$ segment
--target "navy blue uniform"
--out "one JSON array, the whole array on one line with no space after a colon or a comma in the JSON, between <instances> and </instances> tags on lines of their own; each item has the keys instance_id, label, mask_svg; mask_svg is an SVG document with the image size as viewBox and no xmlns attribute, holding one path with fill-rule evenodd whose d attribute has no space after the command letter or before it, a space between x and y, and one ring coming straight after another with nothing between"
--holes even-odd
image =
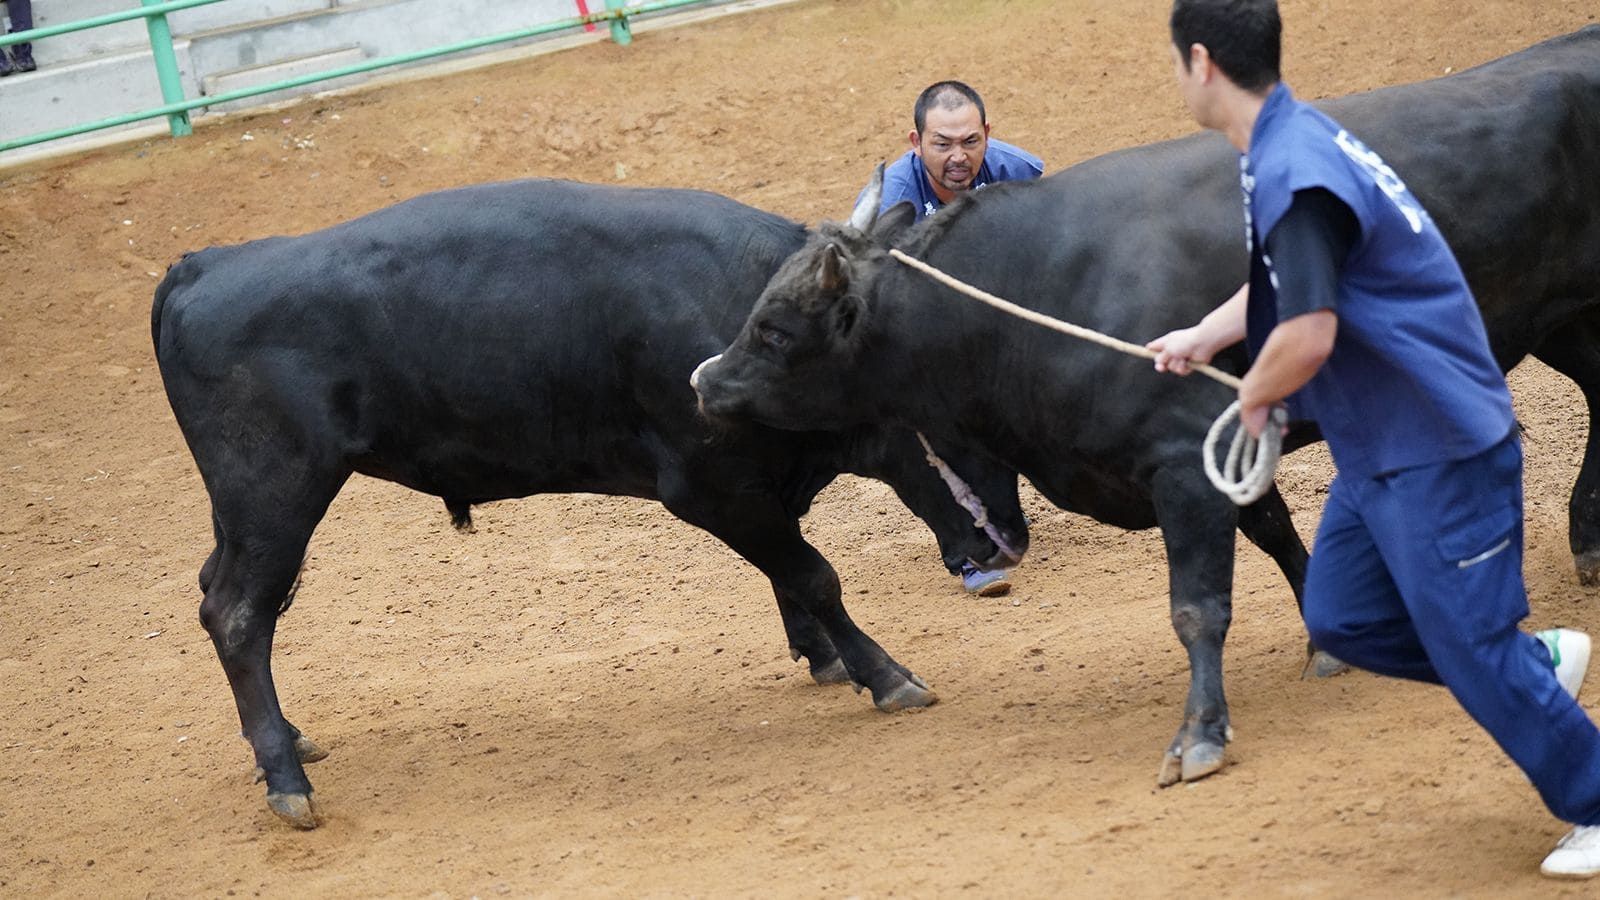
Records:
<instances>
[{"instance_id":1,"label":"navy blue uniform","mask_svg":"<svg viewBox=\"0 0 1600 900\"><path fill-rule=\"evenodd\" d=\"M936 212L944 206L932 189L922 159L913 151L909 151L887 167L884 176L884 190L880 207L880 214L899 202L910 201L916 208L918 221ZM1025 150L992 138L988 141L983 161L973 182L974 191L996 182L1039 178L1044 166L1041 159Z\"/></svg>"},{"instance_id":2,"label":"navy blue uniform","mask_svg":"<svg viewBox=\"0 0 1600 900\"><path fill-rule=\"evenodd\" d=\"M1291 416L1318 422L1339 472L1330 490L1307 576L1304 613L1314 643L1350 663L1378 673L1445 685L1526 773L1556 816L1581 825L1600 824L1600 732L1556 680L1546 645L1516 626L1529 612L1522 577L1522 463L1510 398L1464 276L1433 220L1384 161L1325 115L1300 102L1280 83L1260 111L1241 171L1252 260L1246 338L1254 356L1279 320L1320 308L1334 308L1339 326L1331 355L1315 376L1289 400ZM1333 200L1348 213L1332 295L1308 309L1290 274L1274 267L1275 233L1296 208Z\"/></svg>"}]
</instances>

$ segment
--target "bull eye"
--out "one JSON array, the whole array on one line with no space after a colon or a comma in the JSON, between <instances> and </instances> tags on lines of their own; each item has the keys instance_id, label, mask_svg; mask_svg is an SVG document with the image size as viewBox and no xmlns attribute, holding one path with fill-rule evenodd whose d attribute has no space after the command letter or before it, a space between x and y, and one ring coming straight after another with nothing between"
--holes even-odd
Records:
<instances>
[{"instance_id":1,"label":"bull eye","mask_svg":"<svg viewBox=\"0 0 1600 900\"><path fill-rule=\"evenodd\" d=\"M774 350L783 351L788 347L792 339L788 333L771 325L760 325L757 330L758 337L762 344Z\"/></svg>"}]
</instances>

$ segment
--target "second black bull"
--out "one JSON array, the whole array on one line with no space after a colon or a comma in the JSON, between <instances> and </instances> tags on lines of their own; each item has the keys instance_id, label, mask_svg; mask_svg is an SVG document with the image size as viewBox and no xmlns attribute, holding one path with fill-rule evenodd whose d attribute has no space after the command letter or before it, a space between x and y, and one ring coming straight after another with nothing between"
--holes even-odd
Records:
<instances>
[{"instance_id":1,"label":"second black bull","mask_svg":"<svg viewBox=\"0 0 1600 900\"><path fill-rule=\"evenodd\" d=\"M971 194L916 227L905 204L878 217L870 196L847 226L824 226L769 285L737 340L695 372L702 405L711 415L749 418L780 427L842 427L867 422L897 422L982 451L1021 471L1053 503L1123 528L1161 527L1168 555L1172 623L1189 656L1191 679L1182 725L1164 755L1160 782L1200 778L1221 768L1230 726L1222 681L1222 647L1230 624L1235 526L1259 544L1282 534L1282 500L1275 491L1241 511L1207 483L1200 466L1201 439L1233 393L1208 380L1157 375L1149 363L1039 329L936 285L887 256L895 246L969 283L1059 318L1130 340L1146 340L1197 321L1245 281L1247 257L1236 154L1220 137L1199 135L1103 156L1036 182L995 185ZM1431 211L1459 258L1479 300L1496 357L1506 370L1530 353L1577 382L1591 410L1590 438L1570 506L1570 539L1580 578L1591 584L1600 572L1600 449L1593 417L1600 394L1600 125L1600 25L1457 75L1328 102L1325 108L1387 161ZM1215 363L1237 374L1248 364L1237 347ZM1316 440L1315 429L1302 424L1289 434L1288 448Z\"/></svg>"}]
</instances>

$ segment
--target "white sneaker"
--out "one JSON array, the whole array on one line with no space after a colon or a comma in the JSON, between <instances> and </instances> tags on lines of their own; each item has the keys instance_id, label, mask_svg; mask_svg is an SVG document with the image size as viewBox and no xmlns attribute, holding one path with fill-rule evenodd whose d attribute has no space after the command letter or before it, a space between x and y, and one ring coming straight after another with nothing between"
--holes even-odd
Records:
<instances>
[{"instance_id":1,"label":"white sneaker","mask_svg":"<svg viewBox=\"0 0 1600 900\"><path fill-rule=\"evenodd\" d=\"M1591 640L1585 633L1568 629L1553 629L1539 632L1534 635L1545 643L1550 653L1556 677L1568 694L1576 699L1583 684L1590 659ZM1600 861L1600 839L1596 839L1596 858Z\"/></svg>"},{"instance_id":2,"label":"white sneaker","mask_svg":"<svg viewBox=\"0 0 1600 900\"><path fill-rule=\"evenodd\" d=\"M1577 826L1558 842L1555 849L1547 856L1541 865L1540 872L1548 877L1571 879L1584 879L1600 874L1600 825L1594 826Z\"/></svg>"}]
</instances>

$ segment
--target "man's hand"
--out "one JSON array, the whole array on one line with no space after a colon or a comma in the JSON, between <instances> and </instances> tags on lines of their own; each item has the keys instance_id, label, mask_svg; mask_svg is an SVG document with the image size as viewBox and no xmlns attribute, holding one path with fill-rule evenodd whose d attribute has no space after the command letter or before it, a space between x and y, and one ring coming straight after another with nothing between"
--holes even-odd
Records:
<instances>
[{"instance_id":1,"label":"man's hand","mask_svg":"<svg viewBox=\"0 0 1600 900\"><path fill-rule=\"evenodd\" d=\"M1155 369L1159 372L1169 372L1179 375L1188 375L1195 365L1209 363L1217 353L1243 339L1245 335L1248 284L1239 288L1230 298L1192 327L1172 331L1146 344L1146 349L1156 352Z\"/></svg>"},{"instance_id":2,"label":"man's hand","mask_svg":"<svg viewBox=\"0 0 1600 900\"><path fill-rule=\"evenodd\" d=\"M1203 332L1202 326L1198 326L1173 331L1146 344L1146 349L1156 352L1154 367L1159 372L1168 372L1182 376L1190 374L1195 364L1209 363L1215 351Z\"/></svg>"},{"instance_id":3,"label":"man's hand","mask_svg":"<svg viewBox=\"0 0 1600 900\"><path fill-rule=\"evenodd\" d=\"M1262 405L1246 406L1241 401L1240 418L1240 424L1252 438L1259 440L1267 427L1273 410L1281 405L1276 403Z\"/></svg>"}]
</instances>

